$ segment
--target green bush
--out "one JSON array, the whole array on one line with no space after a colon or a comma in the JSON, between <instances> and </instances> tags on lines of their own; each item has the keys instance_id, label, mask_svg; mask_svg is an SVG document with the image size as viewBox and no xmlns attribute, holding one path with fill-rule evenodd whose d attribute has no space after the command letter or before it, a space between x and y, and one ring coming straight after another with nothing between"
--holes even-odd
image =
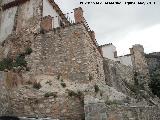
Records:
<instances>
[{"instance_id":1,"label":"green bush","mask_svg":"<svg viewBox=\"0 0 160 120\"><path fill-rule=\"evenodd\" d=\"M81 98L83 95L83 93L81 91L75 92L71 90L68 90L68 96L73 97L77 97Z\"/></svg>"},{"instance_id":2,"label":"green bush","mask_svg":"<svg viewBox=\"0 0 160 120\"><path fill-rule=\"evenodd\" d=\"M30 80L26 82L26 84L31 85L32 83Z\"/></svg>"},{"instance_id":3,"label":"green bush","mask_svg":"<svg viewBox=\"0 0 160 120\"><path fill-rule=\"evenodd\" d=\"M113 101L109 100L108 100L104 102L106 103L104 104L109 105L119 105L120 103L120 101L116 100L111 100Z\"/></svg>"},{"instance_id":4,"label":"green bush","mask_svg":"<svg viewBox=\"0 0 160 120\"><path fill-rule=\"evenodd\" d=\"M30 55L33 51L32 48L26 48L25 53L26 55Z\"/></svg>"},{"instance_id":5,"label":"green bush","mask_svg":"<svg viewBox=\"0 0 160 120\"><path fill-rule=\"evenodd\" d=\"M152 93L160 98L160 70L156 69L158 70L155 70L151 76L151 81L149 85L150 89L151 89Z\"/></svg>"},{"instance_id":6,"label":"green bush","mask_svg":"<svg viewBox=\"0 0 160 120\"><path fill-rule=\"evenodd\" d=\"M33 88L37 89L37 90L41 88L42 87L40 83L38 82L39 83L35 82L33 84Z\"/></svg>"},{"instance_id":7,"label":"green bush","mask_svg":"<svg viewBox=\"0 0 160 120\"><path fill-rule=\"evenodd\" d=\"M4 71L6 69L10 70L11 68L12 70L13 64L13 60L10 58L5 58L1 61L0 62L0 71Z\"/></svg>"},{"instance_id":8,"label":"green bush","mask_svg":"<svg viewBox=\"0 0 160 120\"><path fill-rule=\"evenodd\" d=\"M19 67L17 66L23 67L27 67L27 62L25 60L25 56L21 55L18 55L16 58L15 62L13 64L14 67Z\"/></svg>"},{"instance_id":9,"label":"green bush","mask_svg":"<svg viewBox=\"0 0 160 120\"><path fill-rule=\"evenodd\" d=\"M93 80L93 76L89 74L89 79L90 81Z\"/></svg>"},{"instance_id":10,"label":"green bush","mask_svg":"<svg viewBox=\"0 0 160 120\"><path fill-rule=\"evenodd\" d=\"M25 60L25 55L22 53L18 55L15 60L12 59L8 57L3 59L4 60L0 61L0 71L4 71L5 69L10 70L14 68L12 67L27 67L27 62Z\"/></svg>"},{"instance_id":11,"label":"green bush","mask_svg":"<svg viewBox=\"0 0 160 120\"><path fill-rule=\"evenodd\" d=\"M57 76L57 79L60 80L61 76L60 72Z\"/></svg>"},{"instance_id":12,"label":"green bush","mask_svg":"<svg viewBox=\"0 0 160 120\"><path fill-rule=\"evenodd\" d=\"M66 83L62 82L61 85L64 89L66 87Z\"/></svg>"},{"instance_id":13,"label":"green bush","mask_svg":"<svg viewBox=\"0 0 160 120\"><path fill-rule=\"evenodd\" d=\"M94 88L96 93L99 92L99 86L98 85L94 85Z\"/></svg>"},{"instance_id":14,"label":"green bush","mask_svg":"<svg viewBox=\"0 0 160 120\"><path fill-rule=\"evenodd\" d=\"M48 92L44 94L44 97L48 97L53 96L55 98L57 98L57 94L52 92Z\"/></svg>"}]
</instances>

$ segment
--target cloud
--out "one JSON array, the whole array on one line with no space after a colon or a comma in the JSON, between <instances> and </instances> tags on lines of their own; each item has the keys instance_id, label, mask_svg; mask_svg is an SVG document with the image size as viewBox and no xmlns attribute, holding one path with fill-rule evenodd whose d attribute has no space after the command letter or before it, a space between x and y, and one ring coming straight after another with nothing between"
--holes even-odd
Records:
<instances>
[{"instance_id":1,"label":"cloud","mask_svg":"<svg viewBox=\"0 0 160 120\"><path fill-rule=\"evenodd\" d=\"M131 48L133 44L142 44L144 47L145 52L147 53L152 52L156 52L160 51L159 43L160 39L160 35L159 32L160 28L160 24L156 24L158 25L151 26L147 28L140 30L135 30L130 32L125 36L121 38L120 39L117 43L116 41L115 44L117 47L118 54L120 54L120 55L129 53L129 47Z\"/></svg>"},{"instance_id":2,"label":"cloud","mask_svg":"<svg viewBox=\"0 0 160 120\"><path fill-rule=\"evenodd\" d=\"M67 1L61 0L55 0L62 9L63 11L68 12L66 11L71 11L75 8L81 6L84 10L84 15L89 25L96 33L96 38L99 44L103 44L111 42L117 46L119 50L124 48L128 48L131 47L130 43L135 44L139 42L139 43L144 45L145 49L147 52L160 51L159 47L151 47L153 46L157 46L157 43L160 43L159 41L157 41L160 37L158 34L160 34L160 30L158 30L160 22L160 17L159 13L160 9L160 2L157 0L144 0L147 2L151 2L155 1L157 3L154 5L133 5L129 6L125 5L121 5L117 6L113 5L80 5L79 2L81 1L85 2L86 1L99 1L97 0L65 0ZM126 1L124 0L98 0L103 2L110 1ZM123 51L120 51L120 54L127 53L128 49ZM151 46L147 45L146 43L149 43L153 45ZM143 0L131 0L134 1L145 1ZM147 35L149 37L146 37L146 33ZM147 31L152 31L152 34L151 32ZM152 43L149 42L152 41Z\"/></svg>"}]
</instances>

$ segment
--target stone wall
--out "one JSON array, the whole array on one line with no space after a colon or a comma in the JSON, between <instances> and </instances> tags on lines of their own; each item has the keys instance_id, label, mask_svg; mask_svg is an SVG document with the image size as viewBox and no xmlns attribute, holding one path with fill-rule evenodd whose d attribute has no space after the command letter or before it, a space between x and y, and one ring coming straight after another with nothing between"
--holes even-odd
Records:
<instances>
[{"instance_id":1,"label":"stone wall","mask_svg":"<svg viewBox=\"0 0 160 120\"><path fill-rule=\"evenodd\" d=\"M0 70L0 117L2 115L6 115L8 113L9 103L9 92L8 92L6 87L5 84L5 77L6 77L4 72L1 72Z\"/></svg>"},{"instance_id":2,"label":"stone wall","mask_svg":"<svg viewBox=\"0 0 160 120\"><path fill-rule=\"evenodd\" d=\"M95 81L99 82L104 81L103 61L101 56L95 45L93 45L93 42L85 28L82 24L77 24L79 25L75 25L64 28L58 28L52 31L42 34L35 35L32 39L33 39L32 45L31 46L33 50L33 53L27 58L28 64L28 65L31 69L30 73L39 74L49 74L60 75L64 78L62 79L67 79L80 82Z\"/></svg>"},{"instance_id":3,"label":"stone wall","mask_svg":"<svg viewBox=\"0 0 160 120\"><path fill-rule=\"evenodd\" d=\"M73 120L81 120L84 118L84 114L83 103L78 97L72 97L65 95L65 94L61 96L57 95L57 93L53 93L56 94L48 97L44 95L46 94L46 93L32 88L28 86L25 86L18 89L12 89L11 95L10 98L11 99L10 106L10 113L9 115L17 116L21 117L25 116L26 117L49 117L58 119Z\"/></svg>"},{"instance_id":4,"label":"stone wall","mask_svg":"<svg viewBox=\"0 0 160 120\"><path fill-rule=\"evenodd\" d=\"M118 62L113 61L105 58L103 64L104 62L104 64L103 68L104 66L105 76L106 74L105 78L106 84L116 89L117 91L122 92L128 95L132 94L131 93L130 86L133 86L134 84L134 79L133 68L129 66L124 65Z\"/></svg>"},{"instance_id":5,"label":"stone wall","mask_svg":"<svg viewBox=\"0 0 160 120\"><path fill-rule=\"evenodd\" d=\"M99 102L97 103L90 103L84 106L85 114L85 120L108 120L107 117L106 113L107 109L105 103L103 102Z\"/></svg>"},{"instance_id":6,"label":"stone wall","mask_svg":"<svg viewBox=\"0 0 160 120\"><path fill-rule=\"evenodd\" d=\"M148 89L148 83L150 78L149 75L149 71L146 58L145 59L144 49L142 45L136 44L138 45L132 45L134 46L130 49L131 51L132 57L131 55L133 67L134 68L134 72L136 75L136 79L138 80L138 84L143 85L145 89Z\"/></svg>"},{"instance_id":7,"label":"stone wall","mask_svg":"<svg viewBox=\"0 0 160 120\"><path fill-rule=\"evenodd\" d=\"M108 106L107 109L107 120L132 120L130 119L135 120L159 120L160 118L159 108L158 108L155 106L119 106L115 105L114 107L112 106Z\"/></svg>"},{"instance_id":8,"label":"stone wall","mask_svg":"<svg viewBox=\"0 0 160 120\"><path fill-rule=\"evenodd\" d=\"M139 105L138 104L132 105L119 105L119 103L113 102L112 102L105 104L105 102L101 102L103 101L99 102L96 102L87 104L86 103L84 107L85 113L85 120L159 120L160 118L159 108L157 106Z\"/></svg>"}]
</instances>

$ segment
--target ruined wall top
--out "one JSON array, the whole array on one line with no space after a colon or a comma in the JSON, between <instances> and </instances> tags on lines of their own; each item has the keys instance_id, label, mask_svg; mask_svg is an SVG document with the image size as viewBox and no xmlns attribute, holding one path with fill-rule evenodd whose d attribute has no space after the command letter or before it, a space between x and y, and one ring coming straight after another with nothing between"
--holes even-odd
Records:
<instances>
[{"instance_id":1,"label":"ruined wall top","mask_svg":"<svg viewBox=\"0 0 160 120\"><path fill-rule=\"evenodd\" d=\"M135 50L140 52L144 53L144 50L143 45L138 44L134 44L136 45L133 45L132 49L133 49L134 52Z\"/></svg>"}]
</instances>

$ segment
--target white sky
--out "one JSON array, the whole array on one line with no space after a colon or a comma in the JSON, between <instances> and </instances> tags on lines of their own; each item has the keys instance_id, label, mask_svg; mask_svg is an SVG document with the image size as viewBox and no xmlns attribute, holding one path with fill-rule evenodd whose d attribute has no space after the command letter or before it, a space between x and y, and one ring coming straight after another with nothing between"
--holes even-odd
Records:
<instances>
[{"instance_id":1,"label":"white sky","mask_svg":"<svg viewBox=\"0 0 160 120\"><path fill-rule=\"evenodd\" d=\"M74 8L81 6L83 8L84 12L84 16L86 19L91 29L95 31L97 40L100 45L110 43L112 43L117 47L118 55L128 54L129 52L129 48L130 48L135 44L142 44L144 47L146 53L152 52L156 52L160 51L160 1L156 0L154 0L157 4L147 5L139 5L137 4L128 6L124 4L118 6L114 5L80 5L80 2L82 2L99 1L97 0L55 0L55 1L60 7L64 13L71 12L72 12ZM149 1L153 2L153 0L130 0L131 1L144 1L148 2ZM105 2L110 1L114 1L114 0L98 0ZM123 2L126 0L115 0Z\"/></svg>"}]
</instances>

